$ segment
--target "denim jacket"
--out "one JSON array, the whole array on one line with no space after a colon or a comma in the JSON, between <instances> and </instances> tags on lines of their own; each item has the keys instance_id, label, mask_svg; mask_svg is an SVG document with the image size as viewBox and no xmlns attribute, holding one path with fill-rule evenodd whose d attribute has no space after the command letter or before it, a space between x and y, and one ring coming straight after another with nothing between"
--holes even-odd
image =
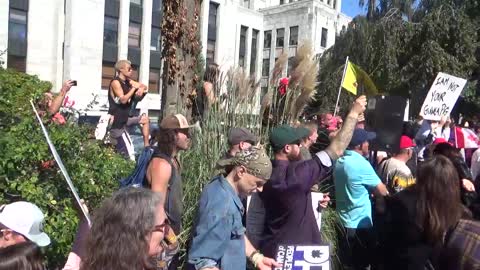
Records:
<instances>
[{"instance_id":1,"label":"denim jacket","mask_svg":"<svg viewBox=\"0 0 480 270\"><path fill-rule=\"evenodd\" d=\"M232 187L223 176L216 176L204 189L200 199L198 212L191 246L188 256L188 262L194 265L197 270L208 267L218 267L219 269L234 270L246 270L245 241L245 229L242 223L242 215L244 209L240 199Z\"/></svg>"}]
</instances>

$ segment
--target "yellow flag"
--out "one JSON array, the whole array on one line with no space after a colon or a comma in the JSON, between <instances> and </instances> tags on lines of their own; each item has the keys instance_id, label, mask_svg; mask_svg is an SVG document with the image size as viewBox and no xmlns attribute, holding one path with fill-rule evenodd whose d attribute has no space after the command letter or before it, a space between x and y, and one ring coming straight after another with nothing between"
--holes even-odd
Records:
<instances>
[{"instance_id":1,"label":"yellow flag","mask_svg":"<svg viewBox=\"0 0 480 270\"><path fill-rule=\"evenodd\" d=\"M343 88L348 91L357 96L357 89L360 82L364 86L368 94L373 95L378 94L378 90L373 82L366 72L354 64L348 61L342 85Z\"/></svg>"}]
</instances>

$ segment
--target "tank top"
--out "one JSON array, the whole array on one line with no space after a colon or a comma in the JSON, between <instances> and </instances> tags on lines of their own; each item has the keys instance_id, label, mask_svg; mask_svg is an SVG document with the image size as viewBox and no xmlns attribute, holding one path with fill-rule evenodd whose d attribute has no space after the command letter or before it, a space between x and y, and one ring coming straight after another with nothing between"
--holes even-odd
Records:
<instances>
[{"instance_id":1,"label":"tank top","mask_svg":"<svg viewBox=\"0 0 480 270\"><path fill-rule=\"evenodd\" d=\"M152 157L153 158L160 158L166 160L170 165L172 169L170 178L168 182L168 185L164 208L168 216L171 226L177 236L182 230L181 218L183 213L183 199L182 180L180 172L176 168L173 163L173 159L157 150L156 149ZM149 184L150 188L152 186Z\"/></svg>"},{"instance_id":2,"label":"tank top","mask_svg":"<svg viewBox=\"0 0 480 270\"><path fill-rule=\"evenodd\" d=\"M109 107L108 114L113 115L114 117L111 129L120 129L124 128L127 123L129 115L130 107L130 101L125 104L115 102L115 100L112 96L112 91L111 85L114 80L118 81L122 88L124 95L128 93L131 87L131 86L128 80L124 81L117 77L116 77L110 81L108 97Z\"/></svg>"}]
</instances>

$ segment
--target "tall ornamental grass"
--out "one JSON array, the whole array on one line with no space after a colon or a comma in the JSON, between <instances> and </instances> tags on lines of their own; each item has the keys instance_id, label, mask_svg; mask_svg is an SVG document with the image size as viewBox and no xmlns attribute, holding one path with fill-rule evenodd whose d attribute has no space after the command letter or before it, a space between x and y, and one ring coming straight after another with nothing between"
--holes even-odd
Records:
<instances>
[{"instance_id":1,"label":"tall ornamental grass","mask_svg":"<svg viewBox=\"0 0 480 270\"><path fill-rule=\"evenodd\" d=\"M259 82L252 79L242 70L234 70L221 74L215 87L215 93L216 101L206 114L201 124L201 130L197 129L194 133L191 148L181 155L182 172L184 191L184 200L183 232L180 236L181 246L181 262L186 263L186 251L192 228L197 210L198 201L203 188L215 174L215 164L225 153L228 147L227 142L227 135L230 128L235 127L246 127L259 137L262 144L267 144L269 131L273 126L284 123L294 124L311 98L316 84L316 75L318 71L318 63L313 60L312 48L308 43L299 48L292 73L284 105L281 111L272 109L275 100L278 100L277 89L278 82L284 72L286 65L286 55L279 57L272 72L272 78L268 92L261 102L258 93ZM333 209L329 208L323 211L322 228L322 235L325 242L331 245L332 258L336 258L337 237L335 228L338 223L338 218ZM280 121L273 121L276 112ZM221 92L220 89L227 89Z\"/></svg>"}]
</instances>

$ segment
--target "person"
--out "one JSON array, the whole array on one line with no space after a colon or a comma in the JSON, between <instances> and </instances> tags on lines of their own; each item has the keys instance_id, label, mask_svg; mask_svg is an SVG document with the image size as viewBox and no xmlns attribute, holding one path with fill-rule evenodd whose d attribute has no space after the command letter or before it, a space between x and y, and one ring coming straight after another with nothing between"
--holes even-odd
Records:
<instances>
[{"instance_id":1,"label":"person","mask_svg":"<svg viewBox=\"0 0 480 270\"><path fill-rule=\"evenodd\" d=\"M158 145L148 166L146 176L148 185L152 191L160 193L163 199L162 203L164 204L166 212L168 213L172 228L175 234L179 235L181 231L181 219L183 212L183 198L181 172L181 166L177 158L178 152L187 150L190 146L190 130L193 126L189 124L185 116L179 114L166 116L161 122L159 131L157 136L158 140Z\"/></svg>"},{"instance_id":2,"label":"person","mask_svg":"<svg viewBox=\"0 0 480 270\"><path fill-rule=\"evenodd\" d=\"M412 158L414 150L415 145L412 139L404 135L400 137L399 151L393 155L393 157L384 160L380 163L378 168L377 173L380 177L382 181L387 187L390 194L394 194L415 183L415 179L406 163Z\"/></svg>"},{"instance_id":3,"label":"person","mask_svg":"<svg viewBox=\"0 0 480 270\"><path fill-rule=\"evenodd\" d=\"M453 229L450 229L445 235L444 247L442 249L439 261L439 270L449 270L453 269L472 270L480 269L480 221L476 220L460 219Z\"/></svg>"},{"instance_id":4,"label":"person","mask_svg":"<svg viewBox=\"0 0 480 270\"><path fill-rule=\"evenodd\" d=\"M205 113L209 111L209 110L217 100L215 96L215 91L218 83L219 71L219 65L215 63L208 64L208 65L204 74L202 88L197 91L196 97L194 101L193 100L192 113L193 118L196 121L200 121L206 117Z\"/></svg>"},{"instance_id":5,"label":"person","mask_svg":"<svg viewBox=\"0 0 480 270\"><path fill-rule=\"evenodd\" d=\"M445 233L456 224L462 215L462 207L460 201L460 192L458 188L459 177L453 164L447 157L437 155L419 165L416 184L411 186L396 194L387 201L387 224L385 234L382 238L384 242L382 246L384 251L384 263L385 269L393 270L400 269L418 270L431 269L438 269L438 255L443 245Z\"/></svg>"},{"instance_id":6,"label":"person","mask_svg":"<svg viewBox=\"0 0 480 270\"><path fill-rule=\"evenodd\" d=\"M272 169L271 162L262 148L253 147L249 149L237 152L234 157L223 160L221 164L226 167L227 176L218 175L205 187L200 198L198 212L193 233L192 243L188 255L188 262L194 265L196 270L207 269L215 269L242 270L246 269L246 256L250 259L257 269L270 269L274 266L279 266L273 259L265 257L254 248L245 235L245 229L242 224L242 215L244 208L239 196L246 196L262 188L270 177Z\"/></svg>"},{"instance_id":7,"label":"person","mask_svg":"<svg viewBox=\"0 0 480 270\"><path fill-rule=\"evenodd\" d=\"M244 128L231 128L228 135L228 140L229 148L227 152L224 157L229 158L234 157L236 153L250 148L257 143L258 139L255 135L252 134L248 129Z\"/></svg>"},{"instance_id":8,"label":"person","mask_svg":"<svg viewBox=\"0 0 480 270\"><path fill-rule=\"evenodd\" d=\"M96 211L93 217L91 229L86 241L85 256L82 261L81 270L88 270L114 269L119 270L151 270L156 269L156 262L163 252L164 238L170 229L167 217L162 204L162 195L143 188L137 188L129 187L118 191L110 198L106 199Z\"/></svg>"},{"instance_id":9,"label":"person","mask_svg":"<svg viewBox=\"0 0 480 270\"><path fill-rule=\"evenodd\" d=\"M362 129L356 128L348 147L343 156L337 160L333 174L334 178L336 201L336 211L339 215L342 227L342 237L340 251L344 259L344 263L351 266L355 269L366 269L374 264L374 260L372 252L375 242L372 215L372 206L370 200L370 194L374 194L376 198L381 198L388 195L387 188L381 181L373 168L366 158L369 153L369 142L375 138L376 134Z\"/></svg>"},{"instance_id":10,"label":"person","mask_svg":"<svg viewBox=\"0 0 480 270\"><path fill-rule=\"evenodd\" d=\"M0 230L1 234L0 241L0 248L3 248L20 243L27 242L32 242L41 247L44 247L50 244L50 238L43 230L44 215L40 209L35 205L31 203L23 201L20 201L5 205L0 206Z\"/></svg>"},{"instance_id":11,"label":"person","mask_svg":"<svg viewBox=\"0 0 480 270\"><path fill-rule=\"evenodd\" d=\"M131 79L133 71L130 60L119 60L115 65L116 75L110 82L108 97L109 107L108 114L113 117L110 132L111 141L115 146L116 151L125 157L134 160L133 145L130 137L125 128L133 124L148 125L149 123L148 117L144 115L140 117L133 117L131 110L135 102L140 100L145 96L147 91L146 86Z\"/></svg>"},{"instance_id":12,"label":"person","mask_svg":"<svg viewBox=\"0 0 480 270\"><path fill-rule=\"evenodd\" d=\"M313 144L317 142L318 136L318 125L315 123L311 121L302 124L301 127L308 129L311 132L306 137L302 139L301 155L303 160L307 160L312 159L312 156L310 152L310 148Z\"/></svg>"},{"instance_id":13,"label":"person","mask_svg":"<svg viewBox=\"0 0 480 270\"><path fill-rule=\"evenodd\" d=\"M471 167L470 167L472 175L473 180L476 180L478 175L480 175L480 148L479 148L472 154L471 163ZM478 183L476 183L477 185L478 187Z\"/></svg>"},{"instance_id":14,"label":"person","mask_svg":"<svg viewBox=\"0 0 480 270\"><path fill-rule=\"evenodd\" d=\"M58 94L55 96L50 92L45 92L43 98L39 104L39 115L46 115L55 122L59 124L65 124L66 121L64 116L59 113L62 106L66 105L65 99L68 93L72 86L76 85L73 80L66 80L63 84ZM72 103L68 105L73 105Z\"/></svg>"},{"instance_id":15,"label":"person","mask_svg":"<svg viewBox=\"0 0 480 270\"><path fill-rule=\"evenodd\" d=\"M290 127L292 126L284 125L272 129L270 136L270 141L275 157L272 163L273 169L271 178L265 185L260 195L266 210L266 220L263 243L260 250L267 256L272 257L276 255L276 249L279 244L301 244L305 245L321 244L321 238L312 206L311 189L317 181L331 174L332 162L342 155L351 138L359 114L365 110L366 102L366 96L361 96L354 103L350 112L347 117L341 130L326 149L315 154L311 160L301 160L300 150L301 146L301 139L305 137L311 132L307 129Z\"/></svg>"},{"instance_id":16,"label":"person","mask_svg":"<svg viewBox=\"0 0 480 270\"><path fill-rule=\"evenodd\" d=\"M0 270L42 270L46 269L43 263L43 257L40 250L39 246L31 242L23 242L0 249Z\"/></svg>"}]
</instances>

